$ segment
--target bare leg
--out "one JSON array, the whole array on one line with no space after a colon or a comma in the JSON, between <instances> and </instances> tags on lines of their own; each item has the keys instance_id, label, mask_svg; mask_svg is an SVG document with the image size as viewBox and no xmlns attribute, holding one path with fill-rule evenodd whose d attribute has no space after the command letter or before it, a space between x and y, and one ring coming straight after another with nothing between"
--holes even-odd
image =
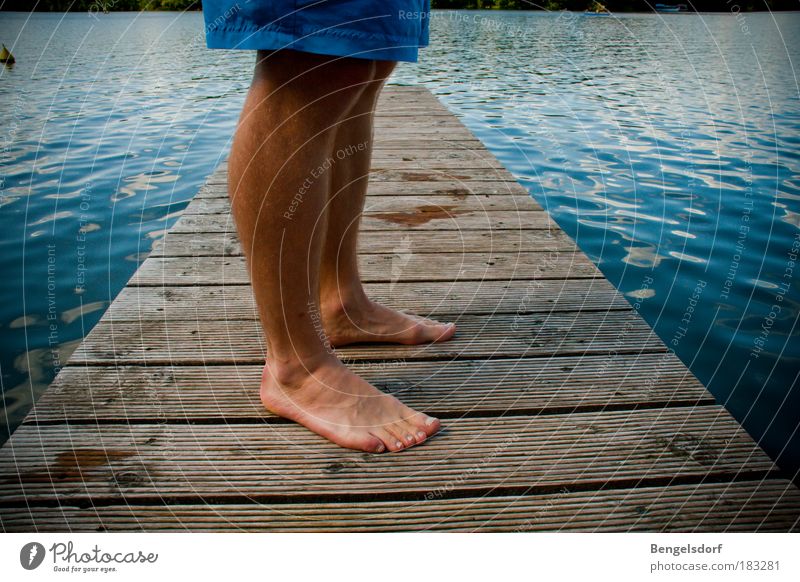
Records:
<instances>
[{"instance_id":1,"label":"bare leg","mask_svg":"<svg viewBox=\"0 0 800 582\"><path fill-rule=\"evenodd\" d=\"M323 249L320 277L320 301L325 330L331 343L337 346L361 342L388 342L411 344L449 340L455 332L455 326L399 312L368 300L359 276L357 255L359 222L366 195L372 151L374 110L378 96L395 63L387 61L376 61L376 78L367 85L352 109L336 127L334 149L335 164L332 169L332 183L328 214L328 228Z\"/></svg>"},{"instance_id":2,"label":"bare leg","mask_svg":"<svg viewBox=\"0 0 800 582\"><path fill-rule=\"evenodd\" d=\"M240 120L229 161L229 188L236 225L249 268L253 288L267 342L267 360L262 378L261 399L269 410L296 421L341 446L373 452L395 451L423 441L439 429L439 421L410 409L349 371L327 348L319 320L319 273L322 243L326 233L326 207L330 186L330 161L336 125L351 110L375 72L374 61L354 59L340 59L291 51L260 52L253 80Z\"/></svg>"}]
</instances>

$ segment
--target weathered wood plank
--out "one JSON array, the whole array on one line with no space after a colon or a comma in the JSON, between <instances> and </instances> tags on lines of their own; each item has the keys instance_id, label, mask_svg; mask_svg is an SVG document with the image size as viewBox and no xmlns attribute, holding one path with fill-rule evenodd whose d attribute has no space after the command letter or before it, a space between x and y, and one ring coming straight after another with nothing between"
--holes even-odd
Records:
<instances>
[{"instance_id":1,"label":"weathered wood plank","mask_svg":"<svg viewBox=\"0 0 800 582\"><path fill-rule=\"evenodd\" d=\"M405 162L405 166L411 164L415 167L423 167L418 164L426 164L443 163L443 168L454 167L475 167L479 168L488 167L503 167L494 155L484 148L480 149L474 149L455 147L445 150L424 149L420 150L413 149L391 148L385 146L374 150L371 158L375 167L382 167L382 162L396 160ZM446 165L451 163L463 165Z\"/></svg>"},{"instance_id":2,"label":"weathered wood plank","mask_svg":"<svg viewBox=\"0 0 800 582\"><path fill-rule=\"evenodd\" d=\"M522 313L549 313L563 311L625 310L630 308L629 303L603 278L590 279L527 281L522 280L469 282L369 283L365 285L368 295L375 301L421 315L435 318L463 314ZM211 286L131 286L124 288L107 311L114 321L168 320L218 320L221 313L230 319L256 319L256 313L251 287L242 285L215 285Z\"/></svg>"},{"instance_id":3,"label":"weathered wood plank","mask_svg":"<svg viewBox=\"0 0 800 582\"><path fill-rule=\"evenodd\" d=\"M632 311L515 315L504 314L486 315L463 315L455 318L458 328L455 338L446 342L413 346L378 344L348 346L336 350L340 357L354 361L370 360L469 359L503 356L508 357L594 354L601 353L642 353L666 351L665 346L637 314ZM103 318L73 353L70 363L165 364L262 363L265 353L261 330L257 321L221 319L217 322L207 320L115 322L109 318Z\"/></svg>"},{"instance_id":4,"label":"weathered wood plank","mask_svg":"<svg viewBox=\"0 0 800 582\"><path fill-rule=\"evenodd\" d=\"M458 194L449 196L384 196L372 197L367 200L364 212L371 213L394 212L404 212L418 208L423 205L431 212L453 213L470 212L476 213L498 211L521 211L542 210L529 196L489 196L481 197L468 194ZM230 202L227 197L194 199L184 210L182 214L229 214L231 210Z\"/></svg>"},{"instance_id":5,"label":"weathered wood plank","mask_svg":"<svg viewBox=\"0 0 800 582\"><path fill-rule=\"evenodd\" d=\"M435 115L428 118L421 115L397 115L385 114L383 115L376 115L374 121L374 127L376 131L385 130L380 133L387 133L391 134L394 130L417 129L425 129L432 130L436 129L446 131L451 130L459 133L465 131L466 127L455 117L451 115Z\"/></svg>"},{"instance_id":6,"label":"weathered wood plank","mask_svg":"<svg viewBox=\"0 0 800 582\"><path fill-rule=\"evenodd\" d=\"M367 195L368 201L377 196L393 197L398 195L419 197L432 196L475 196L481 198L500 196L508 196L521 197L529 196L528 192L517 182L505 181L457 181L451 180L431 181L421 180L402 182L380 181L373 181L369 183ZM227 177L224 173L219 175L215 174L217 178L211 179L200 188L196 198L227 198ZM534 200L531 209L535 209L539 206Z\"/></svg>"},{"instance_id":7,"label":"weathered wood plank","mask_svg":"<svg viewBox=\"0 0 800 582\"><path fill-rule=\"evenodd\" d=\"M534 210L530 211L498 211L488 212L445 209L424 204L418 205L402 211L384 211L365 213L361 221L361 231L372 231L401 230L405 232L412 230L432 231L437 230L478 230L491 231L557 228L555 222L544 212ZM235 228L232 217L228 214L205 214L201 215L183 215L172 228L170 232L233 232ZM286 227L292 226L290 221Z\"/></svg>"},{"instance_id":8,"label":"weathered wood plank","mask_svg":"<svg viewBox=\"0 0 800 582\"><path fill-rule=\"evenodd\" d=\"M698 406L689 408L496 418L448 419L440 436L400 454L373 455L343 450L295 424L191 425L151 424L83 426L53 425L20 427L0 453L0 504L20 504L83 499L108 500L147 498L274 496L299 501L350 495L389 496L403 494L419 499L452 493L523 491L538 488L694 478L735 477L744 470L765 474L775 466L721 406Z\"/></svg>"},{"instance_id":9,"label":"weathered wood plank","mask_svg":"<svg viewBox=\"0 0 800 582\"><path fill-rule=\"evenodd\" d=\"M401 247L393 254L359 255L359 266L362 280L366 282L429 281L468 281L545 279L591 278L600 276L596 267L581 252L561 252L539 253L528 252L510 253L470 253L458 254L416 253ZM156 257L148 258L130 280L130 285L176 285L249 284L249 279L245 259L241 257L226 257L162 258Z\"/></svg>"},{"instance_id":10,"label":"weathered wood plank","mask_svg":"<svg viewBox=\"0 0 800 582\"><path fill-rule=\"evenodd\" d=\"M385 151L412 151L419 152L454 151L485 151L483 144L472 135L460 132L453 135L429 135L405 134L401 135L385 133L379 133L374 137L373 146L373 154L378 155ZM214 183L221 182L228 167L224 165L208 178Z\"/></svg>"},{"instance_id":11,"label":"weathered wood plank","mask_svg":"<svg viewBox=\"0 0 800 582\"><path fill-rule=\"evenodd\" d=\"M267 503L160 505L121 505L78 508L66 502L59 508L6 509L0 516L0 527L7 532L186 531L273 532L384 532L407 531L520 532L568 531L573 532L795 532L800 528L800 492L789 481L775 479L725 483L675 485L668 487L645 487L583 492L562 491L530 496L472 497L453 499L304 504L273 504Z\"/></svg>"},{"instance_id":12,"label":"weathered wood plank","mask_svg":"<svg viewBox=\"0 0 800 582\"><path fill-rule=\"evenodd\" d=\"M370 172L370 182L413 182L417 181L430 182L476 182L480 181L495 182L507 181L516 183L516 180L510 172L502 168L466 168L449 170L445 169L419 169L406 163L403 169L390 169L373 167ZM217 184L225 182L224 174L215 175L208 183Z\"/></svg>"},{"instance_id":13,"label":"weathered wood plank","mask_svg":"<svg viewBox=\"0 0 800 582\"><path fill-rule=\"evenodd\" d=\"M491 182L506 181L517 182L513 175L507 170L500 168L483 168L448 170L442 169L422 169L406 166L405 169L389 169L373 167L370 172L370 180L376 182L401 182L420 181L431 182L442 181L446 182L455 181L487 181Z\"/></svg>"},{"instance_id":14,"label":"weathered wood plank","mask_svg":"<svg viewBox=\"0 0 800 582\"><path fill-rule=\"evenodd\" d=\"M375 130L381 133L384 138L394 139L403 138L412 138L433 139L440 138L452 140L468 140L474 138L473 134L464 126L452 126L448 125L438 126L426 126L422 124L412 123L405 124L393 122L388 122L381 123L376 120Z\"/></svg>"},{"instance_id":15,"label":"weathered wood plank","mask_svg":"<svg viewBox=\"0 0 800 582\"><path fill-rule=\"evenodd\" d=\"M566 234L557 230L526 230L504 232L500 237L496 232L478 231L369 231L359 235L359 253L366 254L400 253L404 250L414 252L427 251L441 253L501 252L530 251L542 252L559 251L573 251L576 245ZM236 232L206 233L178 233L170 232L155 242L149 257L239 256L243 253Z\"/></svg>"},{"instance_id":16,"label":"weathered wood plank","mask_svg":"<svg viewBox=\"0 0 800 582\"><path fill-rule=\"evenodd\" d=\"M404 150L413 149L417 151L422 150L450 150L454 149L465 150L474 150L481 149L485 146L479 140L472 138L467 138L463 135L451 138L450 136L431 138L411 136L383 136L379 135L375 137L373 145L373 152L379 152L383 150Z\"/></svg>"},{"instance_id":17,"label":"weathered wood plank","mask_svg":"<svg viewBox=\"0 0 800 582\"><path fill-rule=\"evenodd\" d=\"M441 417L499 414L509 415L580 411L603 409L712 404L713 398L672 353L624 355L620 354L574 357L436 362L394 360L348 364L352 370L385 392L393 394L412 407ZM229 420L273 417L261 404L258 394L262 365L234 366L67 366L37 404L26 422L92 422L96 421L149 422L156 420Z\"/></svg>"},{"instance_id":18,"label":"weathered wood plank","mask_svg":"<svg viewBox=\"0 0 800 582\"><path fill-rule=\"evenodd\" d=\"M498 170L506 171L500 162L495 159L490 159L485 157L471 156L466 155L458 157L442 155L438 156L434 155L426 156L416 155L412 161L411 155L403 156L384 155L389 152L393 150L379 150L373 158L372 165L373 170L400 170L408 168L411 163L415 170L459 171L463 169L467 170L476 169L484 169L489 171ZM430 153L443 152L448 150L433 150L429 149L420 151ZM463 150L469 152L479 150Z\"/></svg>"}]
</instances>

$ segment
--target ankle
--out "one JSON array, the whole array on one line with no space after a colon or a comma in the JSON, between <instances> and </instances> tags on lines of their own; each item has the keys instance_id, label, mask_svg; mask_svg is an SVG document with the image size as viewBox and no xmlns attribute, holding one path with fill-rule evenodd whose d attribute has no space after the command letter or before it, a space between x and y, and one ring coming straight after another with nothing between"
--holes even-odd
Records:
<instances>
[{"instance_id":1,"label":"ankle","mask_svg":"<svg viewBox=\"0 0 800 582\"><path fill-rule=\"evenodd\" d=\"M300 385L322 367L340 361L336 357L324 351L322 354L304 358L294 357L283 358L275 356L268 356L261 379L269 379L283 386L291 387Z\"/></svg>"},{"instance_id":2,"label":"ankle","mask_svg":"<svg viewBox=\"0 0 800 582\"><path fill-rule=\"evenodd\" d=\"M371 302L362 288L359 284L357 288L347 289L340 288L336 289L330 293L321 293L320 302L320 309L326 316L330 317L343 316L367 305Z\"/></svg>"}]
</instances>

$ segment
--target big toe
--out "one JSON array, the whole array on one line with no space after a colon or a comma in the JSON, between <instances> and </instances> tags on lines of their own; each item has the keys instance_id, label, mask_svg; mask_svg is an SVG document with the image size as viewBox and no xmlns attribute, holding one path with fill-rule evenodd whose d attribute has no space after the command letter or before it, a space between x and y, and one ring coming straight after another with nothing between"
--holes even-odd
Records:
<instances>
[{"instance_id":1,"label":"big toe","mask_svg":"<svg viewBox=\"0 0 800 582\"><path fill-rule=\"evenodd\" d=\"M427 438L439 432L441 428L441 424L440 419L420 413L416 413L410 420L411 424L413 424L417 433L424 433Z\"/></svg>"},{"instance_id":2,"label":"big toe","mask_svg":"<svg viewBox=\"0 0 800 582\"><path fill-rule=\"evenodd\" d=\"M442 323L431 321L423 324L423 334L425 341L432 342L439 342L446 341L452 338L456 330L455 324L451 323Z\"/></svg>"}]
</instances>

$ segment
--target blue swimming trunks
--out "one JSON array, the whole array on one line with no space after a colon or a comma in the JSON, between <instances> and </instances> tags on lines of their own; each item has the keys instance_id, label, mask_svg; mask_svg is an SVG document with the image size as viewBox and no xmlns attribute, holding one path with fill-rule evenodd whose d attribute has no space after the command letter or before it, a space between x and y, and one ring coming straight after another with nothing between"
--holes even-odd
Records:
<instances>
[{"instance_id":1,"label":"blue swimming trunks","mask_svg":"<svg viewBox=\"0 0 800 582\"><path fill-rule=\"evenodd\" d=\"M321 54L379 60L416 61L419 47L428 46L429 0L202 0L207 46L213 48L260 50L290 49Z\"/></svg>"}]
</instances>

